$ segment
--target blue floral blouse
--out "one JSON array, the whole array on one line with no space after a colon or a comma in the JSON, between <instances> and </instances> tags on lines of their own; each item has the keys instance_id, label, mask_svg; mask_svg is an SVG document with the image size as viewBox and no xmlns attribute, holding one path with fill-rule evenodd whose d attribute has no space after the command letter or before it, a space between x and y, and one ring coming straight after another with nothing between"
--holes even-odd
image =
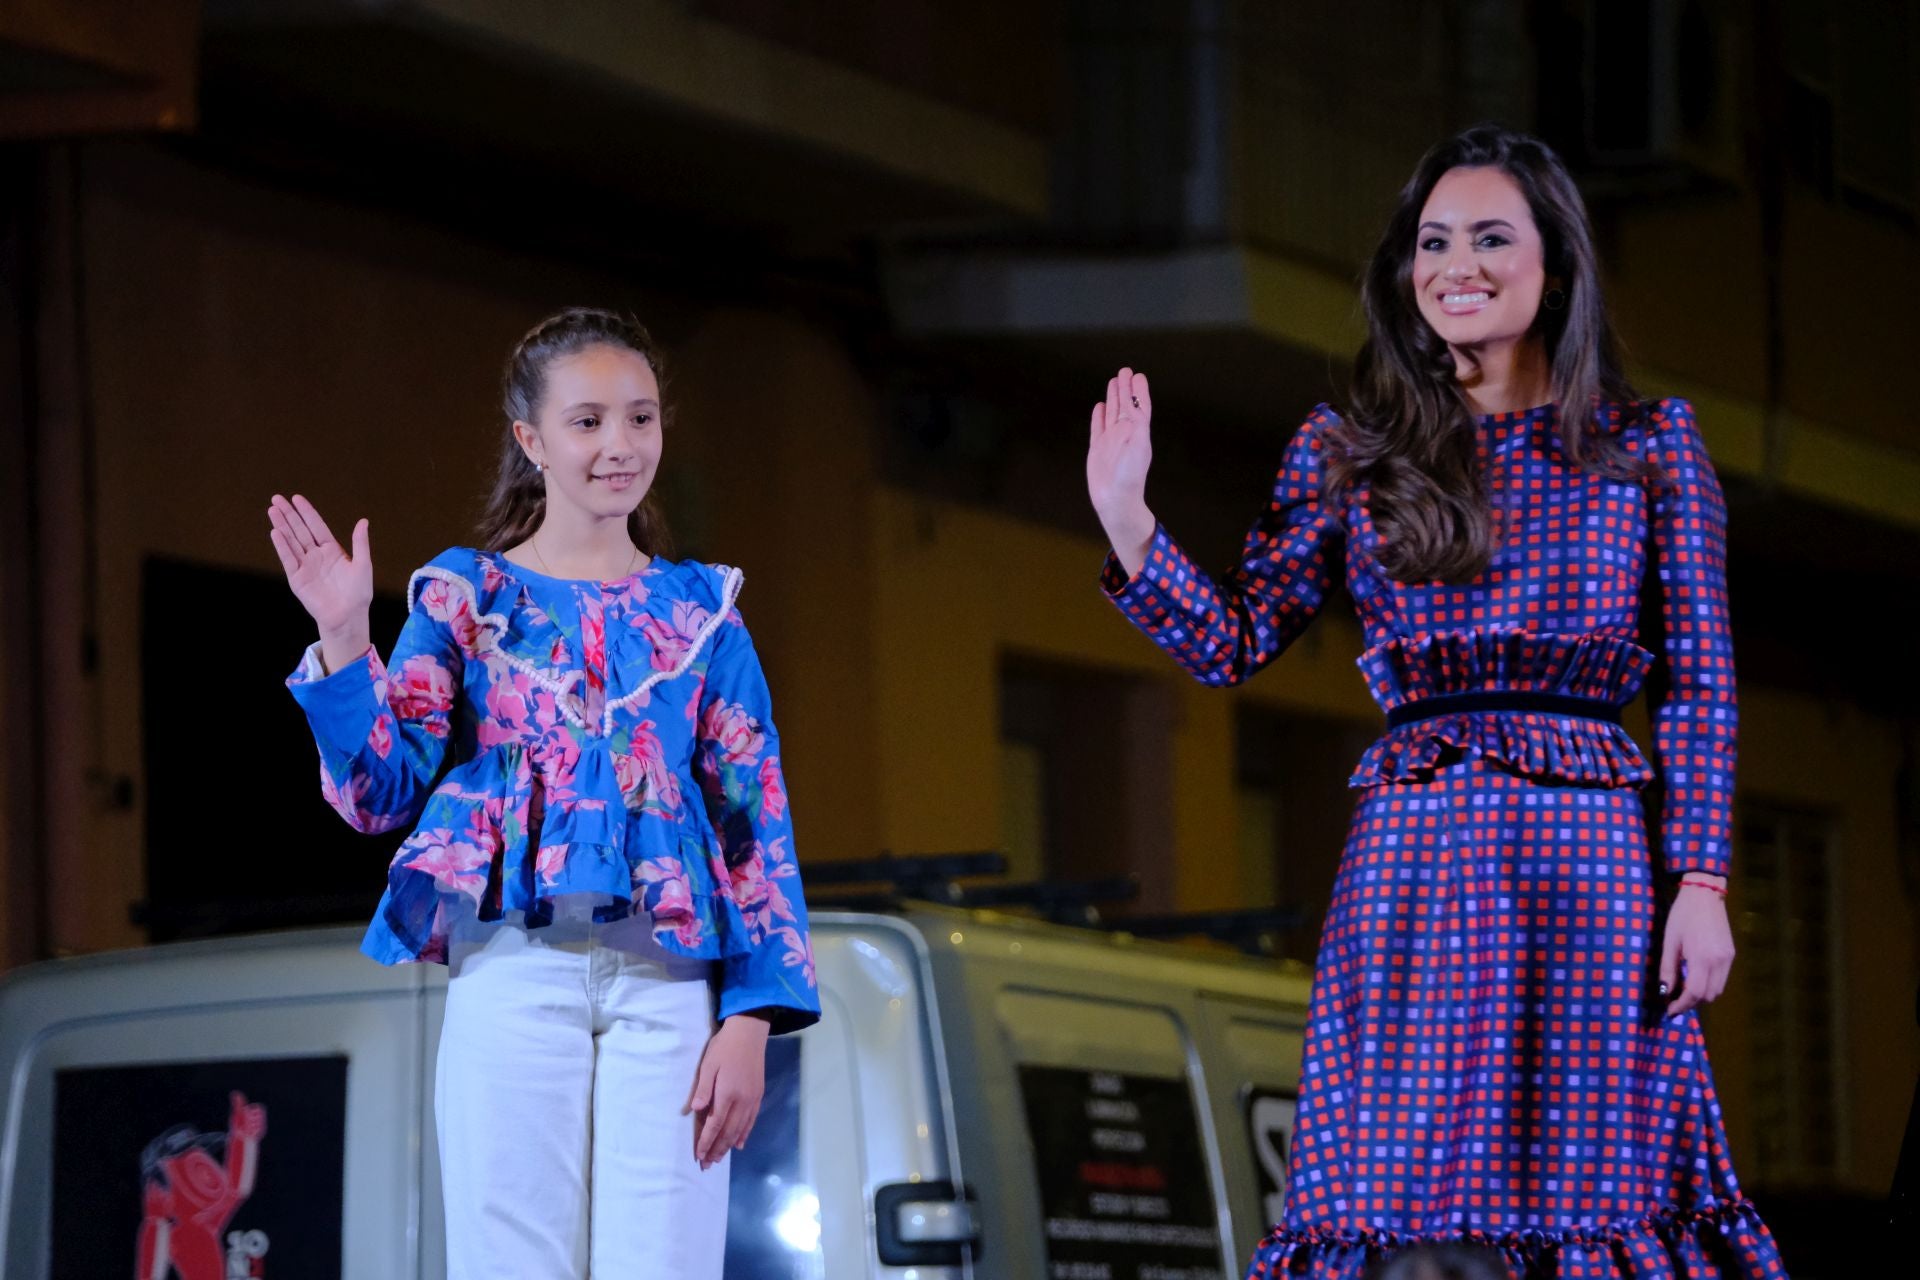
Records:
<instances>
[{"instance_id":1,"label":"blue floral blouse","mask_svg":"<svg viewBox=\"0 0 1920 1280\"><path fill-rule=\"evenodd\" d=\"M550 923L559 899L581 894L601 922L647 910L660 945L678 955L719 960L720 1016L760 1010L780 1033L817 1021L820 1005L769 690L735 601L743 574L725 566L658 560L613 583L560 579L531 572L494 553L456 547L412 575L408 619L387 665L374 652L326 674L313 647L287 682L316 736L323 796L359 832L414 828L390 864L388 886L361 949L384 964L445 959L449 926L463 912L491 921L518 910L529 928Z\"/></svg>"}]
</instances>

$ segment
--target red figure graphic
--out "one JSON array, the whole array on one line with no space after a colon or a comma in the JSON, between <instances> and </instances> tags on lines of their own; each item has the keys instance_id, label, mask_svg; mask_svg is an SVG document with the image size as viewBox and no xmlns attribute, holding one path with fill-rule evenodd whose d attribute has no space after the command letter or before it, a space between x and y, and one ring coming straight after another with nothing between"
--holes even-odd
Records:
<instances>
[{"instance_id":1,"label":"red figure graphic","mask_svg":"<svg viewBox=\"0 0 1920 1280\"><path fill-rule=\"evenodd\" d=\"M202 1134L187 1124L170 1129L147 1146L140 1159L144 1184L144 1216L139 1235L136 1280L167 1280L170 1271L183 1280L223 1280L225 1270L219 1235L254 1188L259 1147L266 1130L266 1107L248 1103L242 1093L232 1092L229 1129L225 1137ZM214 1153L225 1144L224 1169Z\"/></svg>"}]
</instances>

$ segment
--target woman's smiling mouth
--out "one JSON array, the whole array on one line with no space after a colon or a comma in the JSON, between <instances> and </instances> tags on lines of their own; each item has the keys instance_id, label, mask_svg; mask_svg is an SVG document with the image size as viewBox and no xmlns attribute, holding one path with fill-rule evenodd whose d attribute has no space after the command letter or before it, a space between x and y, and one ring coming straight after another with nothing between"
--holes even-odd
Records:
<instances>
[{"instance_id":1,"label":"woman's smiling mouth","mask_svg":"<svg viewBox=\"0 0 1920 1280\"><path fill-rule=\"evenodd\" d=\"M1462 315L1471 314L1488 305L1493 294L1487 290L1474 291L1449 291L1442 294L1439 300L1443 313L1450 315Z\"/></svg>"}]
</instances>

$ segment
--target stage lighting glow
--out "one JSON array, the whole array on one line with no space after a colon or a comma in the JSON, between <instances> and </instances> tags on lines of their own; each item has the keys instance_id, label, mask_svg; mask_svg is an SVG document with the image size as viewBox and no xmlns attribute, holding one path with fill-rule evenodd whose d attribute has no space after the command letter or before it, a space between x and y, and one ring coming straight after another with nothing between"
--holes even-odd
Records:
<instances>
[{"instance_id":1,"label":"stage lighting glow","mask_svg":"<svg viewBox=\"0 0 1920 1280\"><path fill-rule=\"evenodd\" d=\"M820 1203L817 1194L809 1187L799 1184L787 1192L778 1203L773 1220L774 1232L790 1250L801 1253L812 1253L818 1250L821 1231L819 1216Z\"/></svg>"}]
</instances>

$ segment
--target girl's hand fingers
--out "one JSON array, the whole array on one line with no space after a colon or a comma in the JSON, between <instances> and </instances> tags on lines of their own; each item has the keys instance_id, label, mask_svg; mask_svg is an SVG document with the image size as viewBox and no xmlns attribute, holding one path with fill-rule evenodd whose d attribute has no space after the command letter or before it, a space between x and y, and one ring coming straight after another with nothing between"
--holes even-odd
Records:
<instances>
[{"instance_id":1,"label":"girl's hand fingers","mask_svg":"<svg viewBox=\"0 0 1920 1280\"><path fill-rule=\"evenodd\" d=\"M270 529L270 539L278 555L284 571L290 579L300 569L300 562L292 551L288 538L279 528Z\"/></svg>"},{"instance_id":2,"label":"girl's hand fingers","mask_svg":"<svg viewBox=\"0 0 1920 1280\"><path fill-rule=\"evenodd\" d=\"M275 505L285 528L290 535L297 550L303 557L314 550L316 546L312 531L296 506L285 498L276 496Z\"/></svg>"},{"instance_id":3,"label":"girl's hand fingers","mask_svg":"<svg viewBox=\"0 0 1920 1280\"><path fill-rule=\"evenodd\" d=\"M732 1121L729 1133L729 1140L720 1150L720 1154L742 1147L757 1117L759 1103L757 1099L741 1098L734 1108Z\"/></svg>"},{"instance_id":4,"label":"girl's hand fingers","mask_svg":"<svg viewBox=\"0 0 1920 1280\"><path fill-rule=\"evenodd\" d=\"M1119 386L1119 380L1117 376L1109 380L1106 391L1106 396L1104 404L1106 422L1118 426L1120 417L1119 410L1120 401Z\"/></svg>"},{"instance_id":5,"label":"girl's hand fingers","mask_svg":"<svg viewBox=\"0 0 1920 1280\"><path fill-rule=\"evenodd\" d=\"M727 1148L727 1141L734 1110L734 1101L724 1095L717 1098L696 1148L696 1155L703 1168L711 1166Z\"/></svg>"},{"instance_id":6,"label":"girl's hand fingers","mask_svg":"<svg viewBox=\"0 0 1920 1280\"><path fill-rule=\"evenodd\" d=\"M711 1112L697 1112L695 1116L694 1133L694 1153L697 1164L704 1170L707 1166L707 1158L706 1153L711 1141L711 1137L715 1124L715 1118Z\"/></svg>"},{"instance_id":7,"label":"girl's hand fingers","mask_svg":"<svg viewBox=\"0 0 1920 1280\"><path fill-rule=\"evenodd\" d=\"M709 1111L695 1111L693 1116L694 1128L694 1153L696 1161L703 1169L705 1165L703 1150L708 1140L709 1132L712 1125L712 1116Z\"/></svg>"},{"instance_id":8,"label":"girl's hand fingers","mask_svg":"<svg viewBox=\"0 0 1920 1280\"><path fill-rule=\"evenodd\" d=\"M695 1080L683 1109L683 1114L690 1112L698 1114L705 1112L711 1103L715 1068L708 1055L703 1054L702 1060L696 1074Z\"/></svg>"},{"instance_id":9,"label":"girl's hand fingers","mask_svg":"<svg viewBox=\"0 0 1920 1280\"><path fill-rule=\"evenodd\" d=\"M1090 417L1090 441L1097 442L1104 432L1105 424L1105 403L1098 403L1093 406Z\"/></svg>"},{"instance_id":10,"label":"girl's hand fingers","mask_svg":"<svg viewBox=\"0 0 1920 1280\"><path fill-rule=\"evenodd\" d=\"M711 1147L718 1125L718 1117L714 1108L700 1110L695 1112L695 1130L694 1153L697 1162L704 1168L707 1162L707 1151Z\"/></svg>"},{"instance_id":11,"label":"girl's hand fingers","mask_svg":"<svg viewBox=\"0 0 1920 1280\"><path fill-rule=\"evenodd\" d=\"M336 542L326 523L312 504L300 494L294 494L293 499L294 507L306 524L316 546L325 546Z\"/></svg>"},{"instance_id":12,"label":"girl's hand fingers","mask_svg":"<svg viewBox=\"0 0 1920 1280\"><path fill-rule=\"evenodd\" d=\"M744 1104L736 1109L727 1134L727 1140L715 1155L717 1159L740 1147L751 1120L751 1113Z\"/></svg>"},{"instance_id":13,"label":"girl's hand fingers","mask_svg":"<svg viewBox=\"0 0 1920 1280\"><path fill-rule=\"evenodd\" d=\"M759 1111L759 1106L756 1104L743 1127L738 1141L733 1149L738 1150L743 1149L757 1123Z\"/></svg>"},{"instance_id":14,"label":"girl's hand fingers","mask_svg":"<svg viewBox=\"0 0 1920 1280\"><path fill-rule=\"evenodd\" d=\"M362 518L355 525L351 535L353 560L357 566L370 566L370 525L368 519Z\"/></svg>"},{"instance_id":15,"label":"girl's hand fingers","mask_svg":"<svg viewBox=\"0 0 1920 1280\"><path fill-rule=\"evenodd\" d=\"M295 526L300 523L296 514L284 498L275 494L268 509L268 515L271 526L282 533L297 560L303 560L307 548Z\"/></svg>"},{"instance_id":16,"label":"girl's hand fingers","mask_svg":"<svg viewBox=\"0 0 1920 1280\"><path fill-rule=\"evenodd\" d=\"M737 1106L734 1101L723 1093L715 1102L713 1120L706 1132L699 1158L703 1168L710 1167L730 1148L737 1116Z\"/></svg>"},{"instance_id":17,"label":"girl's hand fingers","mask_svg":"<svg viewBox=\"0 0 1920 1280\"><path fill-rule=\"evenodd\" d=\"M297 568L304 560L304 552L287 516L281 505L272 505L268 510L271 533L279 536L287 554L293 557L293 567Z\"/></svg>"}]
</instances>

